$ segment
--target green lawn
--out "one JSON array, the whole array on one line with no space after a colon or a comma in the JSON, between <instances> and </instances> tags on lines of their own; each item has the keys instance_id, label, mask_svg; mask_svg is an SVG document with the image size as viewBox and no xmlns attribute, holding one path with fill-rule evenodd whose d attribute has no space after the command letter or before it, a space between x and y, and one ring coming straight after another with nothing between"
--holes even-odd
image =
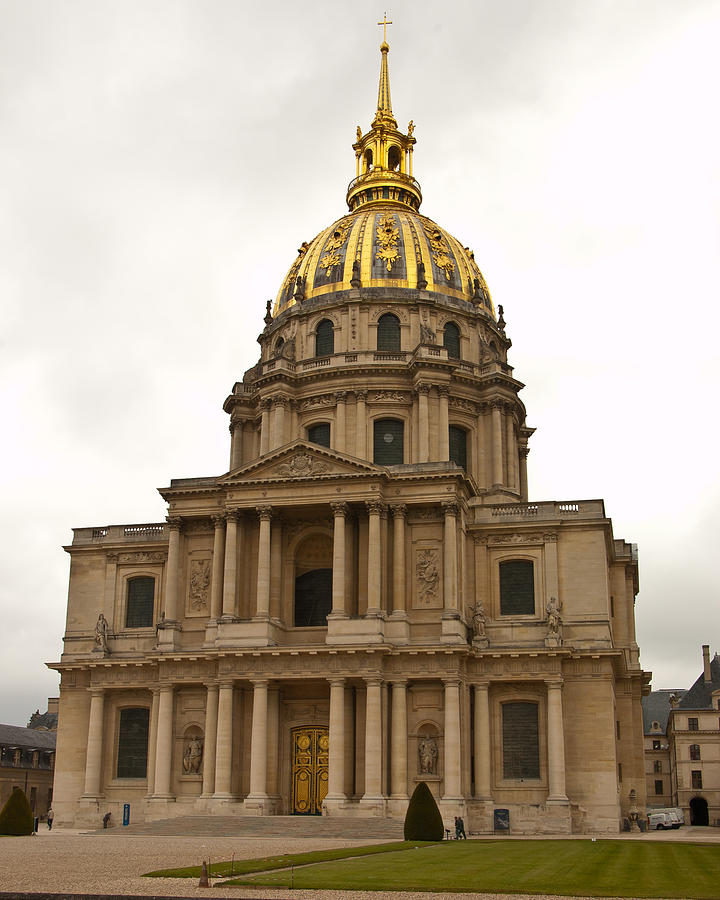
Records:
<instances>
[{"instance_id":1,"label":"green lawn","mask_svg":"<svg viewBox=\"0 0 720 900\"><path fill-rule=\"evenodd\" d=\"M223 883L313 889L397 891L406 890L448 892L530 893L608 897L673 898L720 900L720 846L663 842L609 841L471 841L411 845L379 845L387 851L377 854L378 847L353 848L370 854L306 865L296 858L294 871L278 870ZM279 858L287 867L294 857ZM348 857L350 852L346 849L335 853Z\"/></svg>"}]
</instances>

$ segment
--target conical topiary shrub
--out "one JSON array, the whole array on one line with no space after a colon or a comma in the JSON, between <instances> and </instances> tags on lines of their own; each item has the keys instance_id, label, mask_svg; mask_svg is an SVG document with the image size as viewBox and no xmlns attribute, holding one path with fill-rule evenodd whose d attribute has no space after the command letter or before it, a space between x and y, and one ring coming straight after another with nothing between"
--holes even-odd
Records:
<instances>
[{"instance_id":1,"label":"conical topiary shrub","mask_svg":"<svg viewBox=\"0 0 720 900\"><path fill-rule=\"evenodd\" d=\"M33 833L34 825L32 810L25 794L21 789L15 787L0 813L0 835L29 835Z\"/></svg>"},{"instance_id":2,"label":"conical topiary shrub","mask_svg":"<svg viewBox=\"0 0 720 900\"><path fill-rule=\"evenodd\" d=\"M426 782L419 782L410 799L404 823L404 840L435 841L442 841L444 834L444 827L441 815L435 800Z\"/></svg>"}]
</instances>

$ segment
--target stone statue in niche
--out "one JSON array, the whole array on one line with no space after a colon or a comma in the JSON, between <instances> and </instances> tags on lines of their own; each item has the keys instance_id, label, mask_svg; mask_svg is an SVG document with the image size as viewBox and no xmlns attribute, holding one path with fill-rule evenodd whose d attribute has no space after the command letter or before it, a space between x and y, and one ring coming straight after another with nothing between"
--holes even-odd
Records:
<instances>
[{"instance_id":1,"label":"stone statue in niche","mask_svg":"<svg viewBox=\"0 0 720 900\"><path fill-rule=\"evenodd\" d=\"M551 597L546 606L547 620L547 625L548 629L545 641L546 646L559 646L562 642L561 631L562 619L560 611L560 605L556 597Z\"/></svg>"},{"instance_id":2,"label":"stone statue in niche","mask_svg":"<svg viewBox=\"0 0 720 900\"><path fill-rule=\"evenodd\" d=\"M210 583L211 579L211 561L207 559L201 560L192 560L190 564L190 573L189 596L191 608L197 611L206 610L208 607Z\"/></svg>"},{"instance_id":3,"label":"stone statue in niche","mask_svg":"<svg viewBox=\"0 0 720 900\"><path fill-rule=\"evenodd\" d=\"M482 602L478 599L472 611L473 645L481 647L487 647L489 643L486 630L487 619Z\"/></svg>"},{"instance_id":4,"label":"stone statue in niche","mask_svg":"<svg viewBox=\"0 0 720 900\"><path fill-rule=\"evenodd\" d=\"M96 645L94 649L96 652L109 653L109 648L107 643L109 632L109 624L103 613L101 612L98 617L95 629L94 641Z\"/></svg>"},{"instance_id":5,"label":"stone statue in niche","mask_svg":"<svg viewBox=\"0 0 720 900\"><path fill-rule=\"evenodd\" d=\"M422 324L420 328L421 336L421 342L428 344L436 344L436 334L431 328L424 324Z\"/></svg>"},{"instance_id":6,"label":"stone statue in niche","mask_svg":"<svg viewBox=\"0 0 720 900\"><path fill-rule=\"evenodd\" d=\"M435 738L426 736L422 736L419 741L418 745L419 767L419 773L424 774L437 775L438 746Z\"/></svg>"},{"instance_id":7,"label":"stone statue in niche","mask_svg":"<svg viewBox=\"0 0 720 900\"><path fill-rule=\"evenodd\" d=\"M187 745L183 757L182 765L184 774L199 774L202 765L203 753L203 743L201 739L197 737L192 737Z\"/></svg>"},{"instance_id":8,"label":"stone statue in niche","mask_svg":"<svg viewBox=\"0 0 720 900\"><path fill-rule=\"evenodd\" d=\"M419 601L424 604L429 605L437 601L439 588L439 564L438 550L422 550L417 557L416 571Z\"/></svg>"}]
</instances>

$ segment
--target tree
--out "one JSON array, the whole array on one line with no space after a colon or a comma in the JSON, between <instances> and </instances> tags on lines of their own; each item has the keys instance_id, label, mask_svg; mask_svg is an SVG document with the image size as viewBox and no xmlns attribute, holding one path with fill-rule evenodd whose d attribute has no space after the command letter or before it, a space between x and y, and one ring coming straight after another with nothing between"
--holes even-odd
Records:
<instances>
[{"instance_id":1,"label":"tree","mask_svg":"<svg viewBox=\"0 0 720 900\"><path fill-rule=\"evenodd\" d=\"M34 830L34 817L26 795L20 788L15 788L0 812L0 835L31 835Z\"/></svg>"},{"instance_id":2,"label":"tree","mask_svg":"<svg viewBox=\"0 0 720 900\"><path fill-rule=\"evenodd\" d=\"M419 782L412 795L408 807L404 824L404 840L441 841L444 835L444 824L436 802L426 782Z\"/></svg>"}]
</instances>

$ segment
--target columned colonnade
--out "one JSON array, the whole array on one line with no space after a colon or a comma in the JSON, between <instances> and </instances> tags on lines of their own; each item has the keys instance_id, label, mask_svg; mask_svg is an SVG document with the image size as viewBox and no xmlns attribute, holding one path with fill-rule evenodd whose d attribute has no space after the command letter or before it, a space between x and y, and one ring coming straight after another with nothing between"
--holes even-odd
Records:
<instances>
[{"instance_id":1,"label":"columned colonnade","mask_svg":"<svg viewBox=\"0 0 720 900\"><path fill-rule=\"evenodd\" d=\"M206 684L205 737L201 796L221 800L237 799L232 787L234 685L252 683L253 692L252 721L248 803L262 806L278 788L278 683L266 678L239 680L224 678ZM390 676L386 681L379 674L365 677L364 793L360 804L376 805L388 798L403 800L408 798L408 775L413 773L408 756L408 679ZM152 688L147 773L147 796L159 800L173 799L172 784L173 768L181 762L173 758L175 685L166 683ZM341 676L329 676L329 743L328 804L346 801L346 748L352 732L347 712L346 689L351 679ZM442 799L459 803L468 798L463 792L461 709L461 678L454 676L444 678L444 755ZM491 740L490 681L471 682L474 701L474 728L472 736L474 763L474 799L492 801L493 757ZM561 678L547 680L547 746L548 802L566 802L562 689ZM102 765L104 747L103 730L105 700L109 689L91 688L84 794L88 798L103 796ZM391 686L390 719L391 738L388 763L389 781L387 793L383 792L384 731L382 709L382 690L385 683Z\"/></svg>"}]
</instances>

